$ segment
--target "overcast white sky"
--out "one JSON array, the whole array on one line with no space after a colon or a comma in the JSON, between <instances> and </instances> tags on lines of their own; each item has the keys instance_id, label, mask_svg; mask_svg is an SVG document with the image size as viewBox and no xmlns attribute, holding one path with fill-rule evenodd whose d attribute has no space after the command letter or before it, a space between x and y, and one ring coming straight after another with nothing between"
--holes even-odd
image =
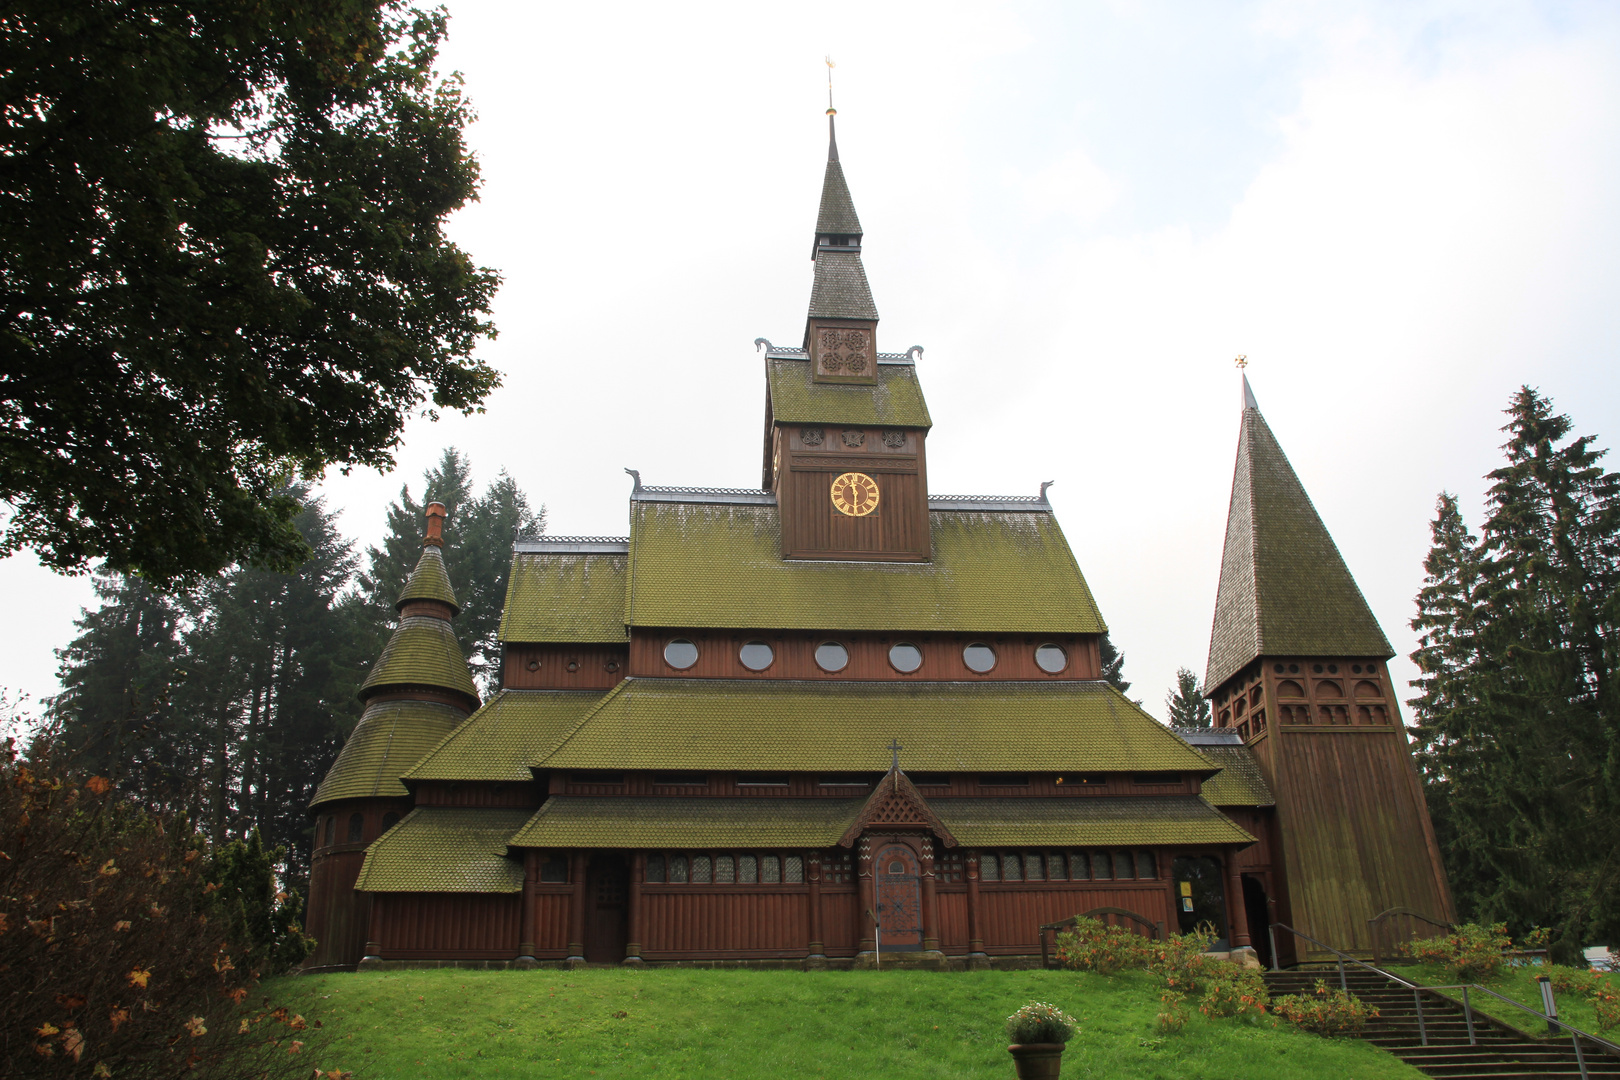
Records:
<instances>
[{"instance_id":1,"label":"overcast white sky","mask_svg":"<svg viewBox=\"0 0 1620 1080\"><path fill-rule=\"evenodd\" d=\"M1401 679L1435 494L1458 491L1477 526L1485 473L1499 462L1501 410L1521 382L1539 387L1607 447L1620 431L1620 201L1620 6L1609 3L995 3L575 4L452 0L447 67L461 70L481 118L469 134L487 178L482 200L452 221L455 239L506 277L486 358L506 375L483 416L413 423L394 474L333 477L324 489L349 534L369 544L382 535L384 506L449 444L470 453L481 482L505 467L548 511L552 533L624 534L630 465L652 484L758 486L764 387L754 337L797 344L809 295L811 236L825 155L825 53L836 58L841 159L866 232L864 255L888 351L924 345L920 370L935 423L928 462L934 492L1033 494L1049 478L1058 514L1145 704L1157 713L1178 665L1204 670L1240 411L1233 356L1244 352L1258 400L1397 651ZM91 593L85 579L57 579L24 555L0 564L13 615L0 629L0 685L40 696L55 691L54 656Z\"/></svg>"}]
</instances>

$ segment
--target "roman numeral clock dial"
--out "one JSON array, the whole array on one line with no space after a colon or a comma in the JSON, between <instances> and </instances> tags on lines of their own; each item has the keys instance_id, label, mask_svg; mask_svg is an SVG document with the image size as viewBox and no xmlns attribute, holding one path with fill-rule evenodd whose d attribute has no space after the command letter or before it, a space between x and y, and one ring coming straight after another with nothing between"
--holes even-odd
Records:
<instances>
[{"instance_id":1,"label":"roman numeral clock dial","mask_svg":"<svg viewBox=\"0 0 1620 1080\"><path fill-rule=\"evenodd\" d=\"M880 498L878 485L873 478L858 472L845 472L832 481L830 494L835 509L846 516L861 517L869 515L877 508Z\"/></svg>"}]
</instances>

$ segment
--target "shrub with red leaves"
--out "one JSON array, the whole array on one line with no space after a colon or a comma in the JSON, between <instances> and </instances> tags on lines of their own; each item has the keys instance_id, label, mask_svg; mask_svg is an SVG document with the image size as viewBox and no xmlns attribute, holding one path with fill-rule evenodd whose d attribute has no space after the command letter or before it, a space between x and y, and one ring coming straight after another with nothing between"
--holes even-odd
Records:
<instances>
[{"instance_id":1,"label":"shrub with red leaves","mask_svg":"<svg viewBox=\"0 0 1620 1080\"><path fill-rule=\"evenodd\" d=\"M239 898L221 896L220 861L185 821L146 813L121 799L104 778L76 776L58 759L48 738L40 738L23 761L11 740L0 745L0 1001L0 1076L149 1078L191 1076L227 1080L310 1076L317 1023L256 999L257 963L265 951L243 933Z\"/></svg>"}]
</instances>

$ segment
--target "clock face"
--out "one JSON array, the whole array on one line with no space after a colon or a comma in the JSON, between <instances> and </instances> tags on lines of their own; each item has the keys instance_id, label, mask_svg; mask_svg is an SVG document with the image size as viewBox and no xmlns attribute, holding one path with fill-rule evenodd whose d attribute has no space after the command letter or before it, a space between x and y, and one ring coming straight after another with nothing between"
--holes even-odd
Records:
<instances>
[{"instance_id":1,"label":"clock face","mask_svg":"<svg viewBox=\"0 0 1620 1080\"><path fill-rule=\"evenodd\" d=\"M868 476L857 472L845 472L832 482L830 494L835 509L846 516L861 517L871 514L878 506L880 497L877 482Z\"/></svg>"}]
</instances>

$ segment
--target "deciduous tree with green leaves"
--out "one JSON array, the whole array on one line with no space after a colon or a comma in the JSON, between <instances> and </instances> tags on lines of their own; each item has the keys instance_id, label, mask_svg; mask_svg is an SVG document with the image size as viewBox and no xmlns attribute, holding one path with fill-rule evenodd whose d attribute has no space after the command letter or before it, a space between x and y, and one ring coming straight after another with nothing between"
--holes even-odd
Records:
<instances>
[{"instance_id":1,"label":"deciduous tree with green leaves","mask_svg":"<svg viewBox=\"0 0 1620 1080\"><path fill-rule=\"evenodd\" d=\"M434 70L448 16L397 0L313 0L289 5L232 0L187 5L151 0L18 0L0 12L0 445L0 498L12 507L0 527L0 554L31 547L48 566L71 572L102 564L161 586L194 583L235 563L289 572L308 555L289 481L316 478L329 466L389 467L405 420L423 407L473 412L500 380L472 351L493 329L485 317L499 278L444 238L445 217L475 196L479 175L462 137L471 114L458 81Z\"/></svg>"},{"instance_id":2,"label":"deciduous tree with green leaves","mask_svg":"<svg viewBox=\"0 0 1620 1080\"><path fill-rule=\"evenodd\" d=\"M1537 924L1552 928L1553 958L1570 963L1584 943L1620 936L1620 630L1620 474L1604 471L1591 436L1571 437L1573 424L1536 391L1524 386L1509 404L1505 466L1490 473L1486 520L1477 541L1467 530L1453 497L1441 496L1415 629L1422 635L1413 659L1420 669L1419 696L1411 700L1426 788L1463 917L1477 922L1503 922L1518 934Z\"/></svg>"}]
</instances>

